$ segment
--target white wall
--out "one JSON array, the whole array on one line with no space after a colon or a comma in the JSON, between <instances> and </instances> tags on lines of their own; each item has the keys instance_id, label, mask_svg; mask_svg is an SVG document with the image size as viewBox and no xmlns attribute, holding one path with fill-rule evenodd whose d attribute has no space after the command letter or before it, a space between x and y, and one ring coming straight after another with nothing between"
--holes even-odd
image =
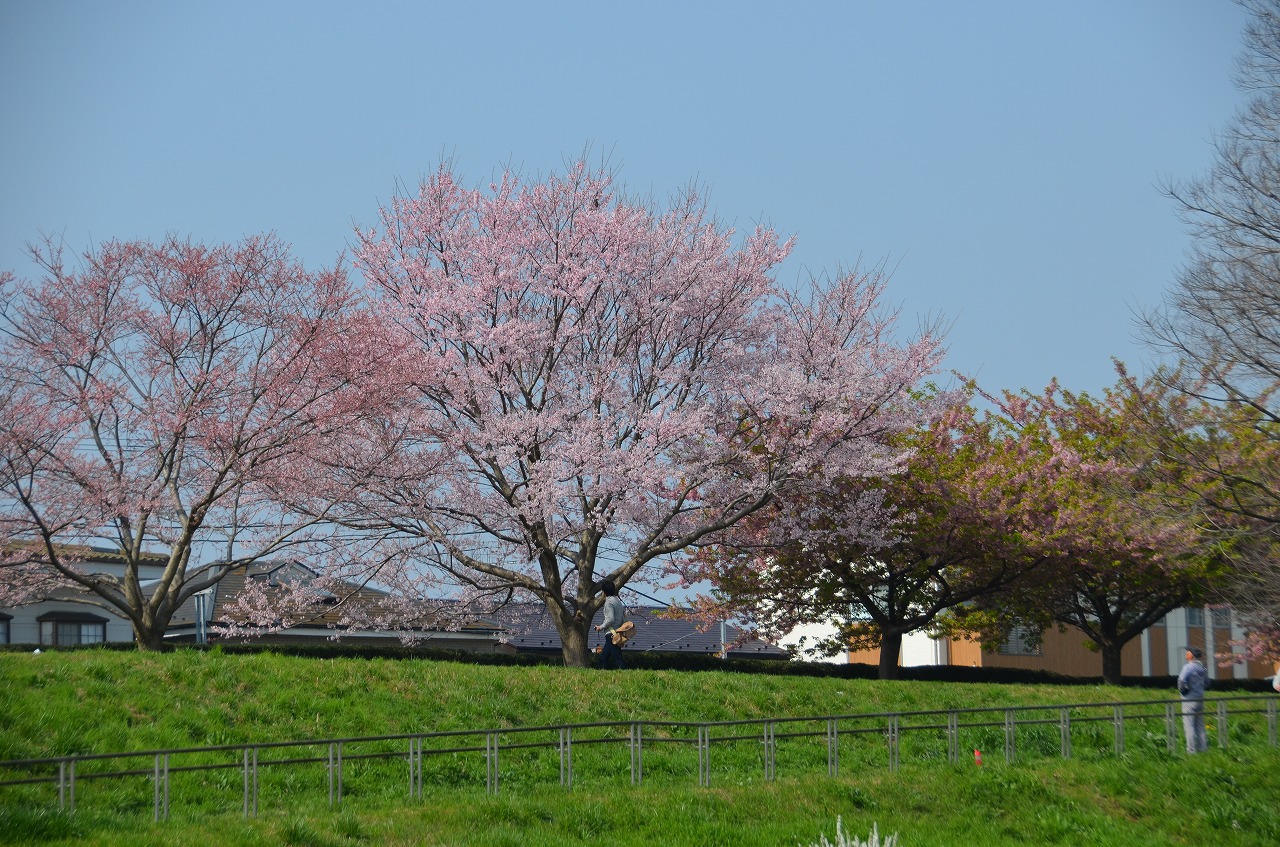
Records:
<instances>
[{"instance_id":1,"label":"white wall","mask_svg":"<svg viewBox=\"0 0 1280 847\"><path fill-rule=\"evenodd\" d=\"M106 641L111 642L129 642L133 640L132 626L129 621L97 607L84 604L56 601L48 601L27 606L3 609L13 617L10 623L10 643L19 644L39 644L40 640L39 624L37 617L53 611L90 614L107 619L106 630Z\"/></svg>"},{"instance_id":2,"label":"white wall","mask_svg":"<svg viewBox=\"0 0 1280 847\"><path fill-rule=\"evenodd\" d=\"M129 642L133 640L132 625L127 619L95 606L67 601L46 601L27 605L0 609L13 617L9 623L11 644L39 644L40 638L38 617L50 612L59 611L90 614L107 619L106 638L107 642ZM124 564L111 562L93 562L88 565L95 573L107 573L118 577L124 574ZM144 566L139 569L142 580L158 578L163 572L163 566Z\"/></svg>"},{"instance_id":3,"label":"white wall","mask_svg":"<svg viewBox=\"0 0 1280 847\"><path fill-rule=\"evenodd\" d=\"M926 633L917 631L904 635L901 652L901 665L905 667L914 666L933 666L947 664L946 643L930 638Z\"/></svg>"},{"instance_id":4,"label":"white wall","mask_svg":"<svg viewBox=\"0 0 1280 847\"><path fill-rule=\"evenodd\" d=\"M809 624L798 627L778 641L780 647L792 647L800 643L802 636L811 642L817 639L830 638L836 634L836 629L833 625L825 624ZM803 660L837 664L846 664L848 660L848 651L843 651L833 656L815 656L802 654L798 657Z\"/></svg>"}]
</instances>

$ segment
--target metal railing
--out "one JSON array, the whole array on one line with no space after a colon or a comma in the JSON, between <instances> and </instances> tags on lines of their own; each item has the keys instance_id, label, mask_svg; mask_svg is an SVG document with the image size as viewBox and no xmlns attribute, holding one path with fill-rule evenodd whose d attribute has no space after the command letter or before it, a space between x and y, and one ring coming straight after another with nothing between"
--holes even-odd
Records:
<instances>
[{"instance_id":1,"label":"metal railing","mask_svg":"<svg viewBox=\"0 0 1280 847\"><path fill-rule=\"evenodd\" d=\"M1003 737L1005 763L1017 762L1019 730L1057 727L1040 737L1056 737L1057 752L1065 760L1073 757L1073 731L1090 724L1111 722L1110 752L1124 755L1127 728L1132 724L1162 725L1166 751L1172 754L1179 750L1180 701L1151 701L975 708L698 722L638 721L584 723L208 746L0 761L0 789L41 784L56 787L57 806L74 813L78 786L90 780L150 779L154 821L169 819L170 783L175 774L212 771L239 772L239 778L224 781L239 784L244 817L258 815L261 773L268 768L323 764L330 807L343 803L345 766L353 762L400 760L407 764L407 796L420 801L425 797L424 764L433 755L478 755L484 762L486 792L499 793L501 753L550 749L558 756L560 786L574 785L574 750L589 745L625 745L629 752L630 781L634 786L643 783L645 751L659 745L695 746L698 786L709 787L713 776L712 746L742 742L759 743L764 781L776 779L779 742L815 738L824 747L828 776L839 776L842 741L848 750L861 737L880 738L889 771L898 771L906 735L938 743L945 738L947 762L960 761L962 734L987 731L986 739ZM1277 747L1277 694L1205 698L1205 714L1213 717L1217 746L1227 748L1232 724L1251 715L1264 715L1267 745ZM813 761L822 760L819 746Z\"/></svg>"}]
</instances>

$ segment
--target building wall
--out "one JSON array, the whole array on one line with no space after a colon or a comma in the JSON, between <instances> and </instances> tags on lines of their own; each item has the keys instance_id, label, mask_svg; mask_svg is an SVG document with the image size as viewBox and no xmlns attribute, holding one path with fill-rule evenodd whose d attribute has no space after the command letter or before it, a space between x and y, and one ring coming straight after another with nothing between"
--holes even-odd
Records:
<instances>
[{"instance_id":1,"label":"building wall","mask_svg":"<svg viewBox=\"0 0 1280 847\"><path fill-rule=\"evenodd\" d=\"M986 667L994 667L1044 670L1071 676L1094 677L1102 675L1102 659L1100 653L1085 646L1087 638L1082 631L1074 628L1061 632L1056 628L1050 628L1044 635L1042 644L1038 655L1013 655L982 651L981 664ZM1130 641L1122 650L1121 659L1121 675L1137 676L1141 670L1141 654L1139 640Z\"/></svg>"},{"instance_id":2,"label":"building wall","mask_svg":"<svg viewBox=\"0 0 1280 847\"><path fill-rule=\"evenodd\" d=\"M59 599L39 602L16 607L7 607L0 610L12 616L10 623L10 644L40 644L40 625L36 618L51 612L62 612L94 615L106 619L106 642L130 642L134 640L131 622L123 616L90 604ZM125 567L122 563L93 561L85 563L85 570L117 576L123 576ZM142 566L139 570L140 580L157 579L163 572L163 566Z\"/></svg>"},{"instance_id":3,"label":"building wall","mask_svg":"<svg viewBox=\"0 0 1280 847\"><path fill-rule=\"evenodd\" d=\"M79 614L90 614L107 619L106 628L106 641L111 642L133 642L132 624L127 620L102 609L85 604L60 601L47 601L27 606L7 608L2 610L13 617L10 623L10 644L40 644L40 625L36 618L50 612L65 612Z\"/></svg>"},{"instance_id":4,"label":"building wall","mask_svg":"<svg viewBox=\"0 0 1280 847\"><path fill-rule=\"evenodd\" d=\"M1045 633L1038 655L1015 655L983 650L975 640L945 639L936 643L919 632L907 636L900 661L902 665L945 664L956 666L1018 668L1049 671L1071 676L1098 677L1102 672L1100 653L1085 646L1088 637L1081 630L1070 627L1060 632L1055 626ZM1186 646L1200 647L1209 656L1226 651L1231 643L1242 639L1245 633L1221 612L1216 620L1211 610L1204 610L1197 621L1184 609L1178 609L1124 646L1121 657L1121 673L1125 676L1174 676L1181 670ZM1248 662L1224 668L1211 661L1205 661L1211 680L1230 677L1258 679L1274 674L1272 663ZM875 649L851 652L849 662L878 665L879 655Z\"/></svg>"}]
</instances>

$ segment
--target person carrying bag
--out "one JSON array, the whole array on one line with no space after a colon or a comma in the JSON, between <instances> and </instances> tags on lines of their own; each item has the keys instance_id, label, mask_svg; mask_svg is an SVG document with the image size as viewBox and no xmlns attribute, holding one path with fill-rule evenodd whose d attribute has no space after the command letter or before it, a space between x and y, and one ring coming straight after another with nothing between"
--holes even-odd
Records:
<instances>
[{"instance_id":1,"label":"person carrying bag","mask_svg":"<svg viewBox=\"0 0 1280 847\"><path fill-rule=\"evenodd\" d=\"M617 590L611 581L606 580L599 585L606 598L602 608L604 615L602 623L594 627L596 631L603 631L606 635L597 666L602 669L625 669L625 663L621 648L631 636L634 631L634 624L625 620L625 608L622 602L617 596Z\"/></svg>"}]
</instances>

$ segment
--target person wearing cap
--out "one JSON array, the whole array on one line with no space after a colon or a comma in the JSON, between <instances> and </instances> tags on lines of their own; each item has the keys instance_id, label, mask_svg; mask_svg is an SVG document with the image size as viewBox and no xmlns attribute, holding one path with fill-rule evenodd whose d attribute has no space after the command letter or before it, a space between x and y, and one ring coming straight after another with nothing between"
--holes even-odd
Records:
<instances>
[{"instance_id":1,"label":"person wearing cap","mask_svg":"<svg viewBox=\"0 0 1280 847\"><path fill-rule=\"evenodd\" d=\"M1207 682L1207 671L1202 663L1203 653L1200 647L1188 646L1185 653L1186 662L1178 676L1177 684L1182 700L1182 713L1187 752L1192 754L1207 751L1207 744L1204 719L1204 693Z\"/></svg>"}]
</instances>

